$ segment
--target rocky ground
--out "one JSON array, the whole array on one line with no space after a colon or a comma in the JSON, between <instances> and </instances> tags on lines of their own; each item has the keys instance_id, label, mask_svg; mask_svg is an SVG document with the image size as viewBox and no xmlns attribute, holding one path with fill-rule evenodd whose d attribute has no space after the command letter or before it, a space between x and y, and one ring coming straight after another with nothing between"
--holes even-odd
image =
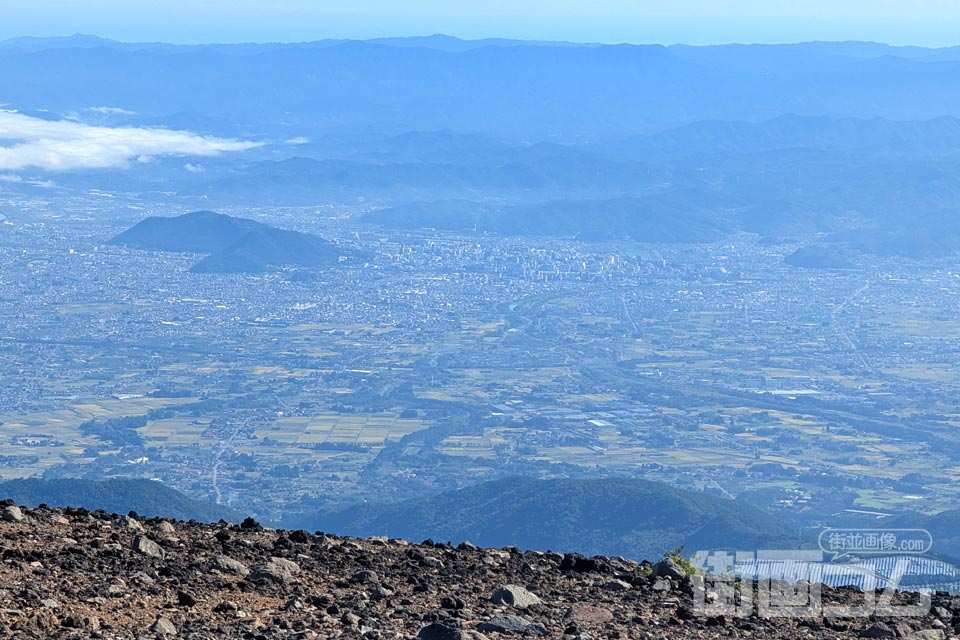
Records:
<instances>
[{"instance_id":1,"label":"rocky ground","mask_svg":"<svg viewBox=\"0 0 960 640\"><path fill-rule=\"evenodd\" d=\"M690 583L671 562L656 566L613 558L595 558L504 549L478 549L467 543L455 546L427 541L417 545L398 540L344 538L301 531L265 530L250 519L241 525L184 523L71 509L24 509L1 503L2 563L0 567L0 638L345 638L446 640L519 637L587 638L907 638L931 640L953 637L960 628L960 600L938 593L929 614L908 618L775 618L696 615ZM829 602L857 602L862 595L851 590L824 589Z\"/></svg>"}]
</instances>

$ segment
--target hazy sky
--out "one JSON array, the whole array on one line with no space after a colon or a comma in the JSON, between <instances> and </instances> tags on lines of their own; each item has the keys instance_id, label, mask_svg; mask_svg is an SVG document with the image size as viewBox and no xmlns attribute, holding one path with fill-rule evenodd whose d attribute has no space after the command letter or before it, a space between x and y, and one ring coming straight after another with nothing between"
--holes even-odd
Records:
<instances>
[{"instance_id":1,"label":"hazy sky","mask_svg":"<svg viewBox=\"0 0 960 640\"><path fill-rule=\"evenodd\" d=\"M786 42L808 40L876 40L895 44L946 45L960 44L960 0L0 0L0 39L23 35L67 35L77 31L130 41L204 42L271 41L298 41L328 38L367 38L391 35L423 35L441 32L466 38L501 37L605 42L664 43Z\"/></svg>"}]
</instances>

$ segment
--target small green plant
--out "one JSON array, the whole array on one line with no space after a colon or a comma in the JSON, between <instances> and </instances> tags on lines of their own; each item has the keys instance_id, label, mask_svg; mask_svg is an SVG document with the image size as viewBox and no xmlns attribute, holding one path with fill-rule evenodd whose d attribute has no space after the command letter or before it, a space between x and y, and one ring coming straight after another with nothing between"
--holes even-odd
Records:
<instances>
[{"instance_id":1,"label":"small green plant","mask_svg":"<svg viewBox=\"0 0 960 640\"><path fill-rule=\"evenodd\" d=\"M681 567L688 576L695 575L698 570L683 556L684 546L682 545L663 553L661 560L671 560Z\"/></svg>"}]
</instances>

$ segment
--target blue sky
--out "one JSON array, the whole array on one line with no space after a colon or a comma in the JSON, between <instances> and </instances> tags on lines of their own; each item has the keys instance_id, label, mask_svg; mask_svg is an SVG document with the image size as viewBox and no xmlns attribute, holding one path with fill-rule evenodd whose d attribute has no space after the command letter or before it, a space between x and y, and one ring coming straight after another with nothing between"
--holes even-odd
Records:
<instances>
[{"instance_id":1,"label":"blue sky","mask_svg":"<svg viewBox=\"0 0 960 640\"><path fill-rule=\"evenodd\" d=\"M68 35L77 31L130 41L164 41L177 43L259 41L298 41L328 38L367 38L394 35L423 35L441 32L466 38L501 37L605 42L664 43L791 42L807 40L873 40L891 43L942 46L960 44L960 0L589 0L115 0L0 0L0 39L24 35Z\"/></svg>"}]
</instances>

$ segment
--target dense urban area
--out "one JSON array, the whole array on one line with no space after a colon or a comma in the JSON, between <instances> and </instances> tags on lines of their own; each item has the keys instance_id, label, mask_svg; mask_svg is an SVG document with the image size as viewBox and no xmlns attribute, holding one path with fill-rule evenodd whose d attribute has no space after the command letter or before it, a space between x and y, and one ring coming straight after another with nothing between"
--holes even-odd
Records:
<instances>
[{"instance_id":1,"label":"dense urban area","mask_svg":"<svg viewBox=\"0 0 960 640\"><path fill-rule=\"evenodd\" d=\"M364 256L341 265L253 274L191 273L198 256L131 249L107 241L149 215L172 215L190 210L104 191L84 195L6 200L0 231L0 350L7 368L0 384L0 477L152 477L188 493L278 522L363 501L383 502L516 474L549 477L639 476L747 501L817 522L837 513L933 512L960 506L959 415L948 400L957 392L960 276L949 260L863 259L851 269L809 269L784 263L796 244L772 244L744 232L710 244L610 243L458 233L387 230L361 218L372 205L218 210L318 235Z\"/></svg>"}]
</instances>

